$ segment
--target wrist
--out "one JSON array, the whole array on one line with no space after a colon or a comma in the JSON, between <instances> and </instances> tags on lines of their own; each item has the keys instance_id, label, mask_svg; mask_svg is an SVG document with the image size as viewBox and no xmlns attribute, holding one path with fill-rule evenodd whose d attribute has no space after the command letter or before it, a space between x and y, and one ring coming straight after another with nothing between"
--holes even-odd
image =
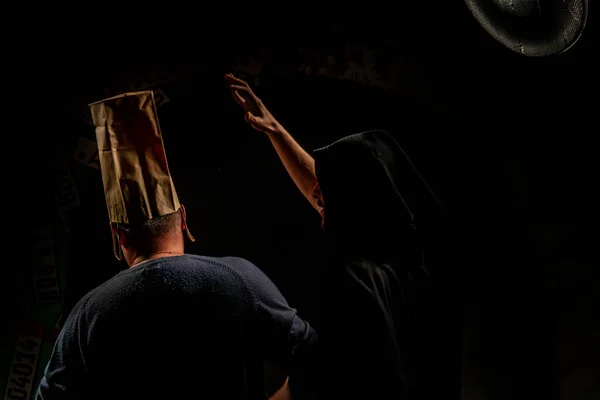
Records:
<instances>
[{"instance_id":1,"label":"wrist","mask_svg":"<svg viewBox=\"0 0 600 400\"><path fill-rule=\"evenodd\" d=\"M278 121L273 121L273 123L272 123L267 126L262 130L267 136L271 137L278 136L286 132L282 125L277 122Z\"/></svg>"}]
</instances>

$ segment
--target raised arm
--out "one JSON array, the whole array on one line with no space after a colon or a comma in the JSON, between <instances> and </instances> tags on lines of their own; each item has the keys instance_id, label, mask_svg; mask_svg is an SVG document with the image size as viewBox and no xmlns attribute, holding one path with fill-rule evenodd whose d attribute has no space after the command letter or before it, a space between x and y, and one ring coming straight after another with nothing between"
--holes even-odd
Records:
<instances>
[{"instance_id":1,"label":"raised arm","mask_svg":"<svg viewBox=\"0 0 600 400\"><path fill-rule=\"evenodd\" d=\"M260 99L254 93L246 81L237 78L231 74L227 74L225 78L229 84L229 87L236 102L242 106L246 112L245 119L253 128L266 134L269 138L279 157L290 176L300 191L316 210L320 212L322 208L318 197L315 193L317 182L314 159L298 144L287 130L278 122Z\"/></svg>"}]
</instances>

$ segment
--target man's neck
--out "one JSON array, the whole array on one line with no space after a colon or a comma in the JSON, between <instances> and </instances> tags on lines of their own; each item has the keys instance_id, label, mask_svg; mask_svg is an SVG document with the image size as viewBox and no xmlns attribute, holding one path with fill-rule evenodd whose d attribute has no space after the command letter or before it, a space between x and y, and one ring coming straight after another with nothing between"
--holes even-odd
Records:
<instances>
[{"instance_id":1,"label":"man's neck","mask_svg":"<svg viewBox=\"0 0 600 400\"><path fill-rule=\"evenodd\" d=\"M130 268L131 268L144 262L154 259L166 257L171 257L184 255L184 251L160 251L145 255L140 255L135 257L131 263Z\"/></svg>"},{"instance_id":2,"label":"man's neck","mask_svg":"<svg viewBox=\"0 0 600 400\"><path fill-rule=\"evenodd\" d=\"M123 253L127 253L127 260L130 267L133 267L143 262L157 258L179 256L184 255L184 241L182 233L178 231L178 234L170 235L155 239L156 240L144 242L142 246L136 246L128 249Z\"/></svg>"},{"instance_id":3,"label":"man's neck","mask_svg":"<svg viewBox=\"0 0 600 400\"><path fill-rule=\"evenodd\" d=\"M146 261L158 258L167 257L180 256L184 254L184 248L183 239L181 236L180 240L173 240L171 241L167 240L160 242L158 242L146 249L134 252L131 256L130 268Z\"/></svg>"}]
</instances>

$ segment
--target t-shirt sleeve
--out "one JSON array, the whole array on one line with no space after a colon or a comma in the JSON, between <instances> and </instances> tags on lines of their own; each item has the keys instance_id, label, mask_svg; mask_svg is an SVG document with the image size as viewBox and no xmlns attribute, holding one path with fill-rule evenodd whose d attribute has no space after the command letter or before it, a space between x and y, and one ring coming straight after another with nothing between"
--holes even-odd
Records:
<instances>
[{"instance_id":1,"label":"t-shirt sleeve","mask_svg":"<svg viewBox=\"0 0 600 400\"><path fill-rule=\"evenodd\" d=\"M309 323L297 315L296 309L290 307L284 297L272 281L258 268L246 260L239 260L244 263L243 270L244 278L253 297L255 303L256 321L255 328L256 341L260 347L261 352L270 360L284 367L290 376L290 385L294 377L298 380L300 375L304 375L305 370L311 368L315 353L318 340L316 332Z\"/></svg>"},{"instance_id":2,"label":"t-shirt sleeve","mask_svg":"<svg viewBox=\"0 0 600 400\"><path fill-rule=\"evenodd\" d=\"M79 340L80 336L79 328L81 315L79 307L76 306L65 321L62 329L57 338L49 361L45 369L44 374L41 379L35 397L36 400L68 399L78 399L86 397L82 391L84 386L85 372L85 366Z\"/></svg>"}]
</instances>

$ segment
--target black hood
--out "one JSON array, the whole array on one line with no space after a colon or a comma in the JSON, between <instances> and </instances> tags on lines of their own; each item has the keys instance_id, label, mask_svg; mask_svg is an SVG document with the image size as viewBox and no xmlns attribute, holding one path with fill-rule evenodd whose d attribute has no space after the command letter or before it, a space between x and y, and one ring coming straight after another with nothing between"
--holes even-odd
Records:
<instances>
[{"instance_id":1,"label":"black hood","mask_svg":"<svg viewBox=\"0 0 600 400\"><path fill-rule=\"evenodd\" d=\"M410 249L414 249L417 231L445 212L444 208L433 191L414 166L404 151L388 133L381 131L368 131L343 138L314 152L317 178L322 192L325 211L324 231L333 242L337 250L355 257L389 256L404 253Z\"/></svg>"}]
</instances>

